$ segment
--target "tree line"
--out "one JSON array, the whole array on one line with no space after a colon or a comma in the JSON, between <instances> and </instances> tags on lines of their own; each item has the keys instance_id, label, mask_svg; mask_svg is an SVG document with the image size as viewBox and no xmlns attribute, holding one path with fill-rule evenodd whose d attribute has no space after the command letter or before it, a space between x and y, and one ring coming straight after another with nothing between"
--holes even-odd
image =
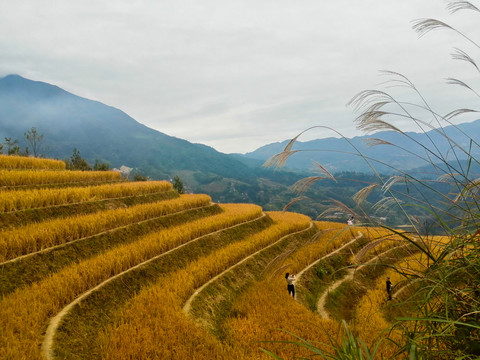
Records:
<instances>
[{"instance_id":1,"label":"tree line","mask_svg":"<svg viewBox=\"0 0 480 360\"><path fill-rule=\"evenodd\" d=\"M24 137L28 145L23 149L20 148L18 139L14 139L10 137L5 137L3 143L0 143L0 153L3 153L3 149L5 148L5 154L10 155L26 156L41 157L40 153L43 149L43 145L44 135L39 133L35 127L32 127L31 129L24 133Z\"/></svg>"},{"instance_id":2,"label":"tree line","mask_svg":"<svg viewBox=\"0 0 480 360\"><path fill-rule=\"evenodd\" d=\"M20 148L19 141L18 139L14 139L10 137L5 137L3 143L0 143L0 154L23 156L43 157L45 155L42 153L48 149L44 144L44 134L39 133L35 126L23 134L27 145L24 149ZM90 165L87 160L80 155L80 151L76 148L74 148L71 156L65 160L67 170L98 171L105 171L110 170L110 165L99 160L95 160L94 164Z\"/></svg>"}]
</instances>

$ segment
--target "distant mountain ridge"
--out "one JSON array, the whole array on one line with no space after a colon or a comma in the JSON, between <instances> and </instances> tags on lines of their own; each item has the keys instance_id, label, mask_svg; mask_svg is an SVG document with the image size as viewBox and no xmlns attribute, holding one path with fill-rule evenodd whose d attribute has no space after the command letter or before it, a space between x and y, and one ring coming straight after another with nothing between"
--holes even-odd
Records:
<instances>
[{"instance_id":1,"label":"distant mountain ridge","mask_svg":"<svg viewBox=\"0 0 480 360\"><path fill-rule=\"evenodd\" d=\"M407 132L406 136L393 131L385 131L376 133L372 135L358 136L350 139L338 138L327 138L303 142L297 140L291 150L300 150L288 159L285 166L295 170L311 172L314 167L313 163L317 162L332 172L350 171L370 173L371 169L366 160L378 171L387 174L396 172L396 169L403 170L409 170L427 166L426 159L436 163L442 163L441 159L431 154L425 148L433 149L447 161L459 160L467 160L467 155L460 148L470 152L475 158L480 158L480 148L468 142L467 134L478 143L480 143L480 120L455 126L450 125L438 130L431 130L425 133ZM252 152L245 154L247 158L265 161L278 153L282 152L289 140L265 145ZM383 145L369 146L367 140L372 138L380 139L394 145ZM450 140L439 133L444 132Z\"/></svg>"}]
</instances>

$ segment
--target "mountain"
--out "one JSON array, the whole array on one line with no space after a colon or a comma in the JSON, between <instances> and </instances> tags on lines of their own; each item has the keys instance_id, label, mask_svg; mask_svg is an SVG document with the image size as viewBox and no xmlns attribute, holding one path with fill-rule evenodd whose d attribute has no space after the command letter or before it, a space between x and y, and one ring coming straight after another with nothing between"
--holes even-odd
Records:
<instances>
[{"instance_id":1,"label":"mountain","mask_svg":"<svg viewBox=\"0 0 480 360\"><path fill-rule=\"evenodd\" d=\"M0 79L0 143L6 138L17 139L22 150L26 148L24 134L34 126L44 137L42 155L66 160L71 155L74 148L78 149L83 157L92 163L97 159L118 168L123 165L136 169L137 173L148 176L153 179L169 179L178 174L189 191L209 194L215 202L254 203L260 205L266 210L280 210L297 195L288 187L310 173L313 159L334 172L349 172L338 177L338 182L326 180L318 183L306 193L310 200L296 202L288 209L315 217L327 209L332 198L350 206L354 206L351 196L368 184L376 180L369 169L359 157L345 152L352 152L352 143L363 153L399 168L411 169L426 165L419 162L414 155L402 152L391 146L366 147L363 142L366 137L356 137L352 139L338 139L332 138L296 143L294 149L321 150L296 153L286 164L296 172L261 167L264 161L275 154L282 151L287 142L271 144L245 155L221 153L210 147L176 138L146 127L120 110L95 101L79 97L51 84L26 79L17 75L10 75ZM422 154L422 148L411 142L407 144L402 137L395 133L386 132L374 135L407 148L413 153ZM461 128L472 136L478 136L480 121L468 124L461 124ZM444 128L461 146L468 147L456 129ZM446 152L449 147L436 133L429 133L430 138ZM429 141L424 134L409 133L410 136L425 144ZM376 194L372 201L380 200L382 194ZM382 171L392 171L384 166ZM400 216L391 216L394 220ZM473 149L478 153L478 146ZM358 174L363 171L369 174Z\"/></svg>"},{"instance_id":2,"label":"mountain","mask_svg":"<svg viewBox=\"0 0 480 360\"><path fill-rule=\"evenodd\" d=\"M288 159L285 166L291 169L310 172L315 168L314 162L319 163L333 173L344 171L362 172L371 173L370 163L377 171L390 175L398 170L410 170L424 167L430 163L442 163L441 159L426 149L431 149L433 153L440 154L447 161L466 160L467 156L463 149L479 159L480 151L478 146L473 145L470 151L470 140L467 135L480 144L480 120L469 123L465 123L455 126L450 125L438 130L431 130L424 133L408 132L404 135L393 131L378 132L373 135L360 136L349 139L345 138L326 138L303 142L297 140L291 150L300 150ZM243 155L247 158L265 161L276 154L282 152L289 140L265 145L254 151ZM368 146L368 140L372 138L380 139L393 145L382 144L384 145Z\"/></svg>"},{"instance_id":3,"label":"mountain","mask_svg":"<svg viewBox=\"0 0 480 360\"><path fill-rule=\"evenodd\" d=\"M83 157L92 162L96 159L108 162L113 167L127 166L141 169L147 174L162 178L169 177L175 173L184 170L211 173L225 177L230 177L245 181L249 179L249 168L243 163L208 146L196 144L170 136L142 125L120 110L98 102L79 97L50 84L26 79L17 75L10 75L0 79L0 138L9 137L23 141L24 133L32 127L36 127L38 132L44 135L44 145L49 147L43 155L63 159L71 156L73 148L77 148Z\"/></svg>"},{"instance_id":4,"label":"mountain","mask_svg":"<svg viewBox=\"0 0 480 360\"><path fill-rule=\"evenodd\" d=\"M17 75L10 75L0 79L0 144L7 137L18 141L22 151L27 145L23 135L33 127L44 136L42 156L64 159L71 157L74 148L78 149L82 157L92 164L97 159L118 168L123 165L134 168L136 173L155 179L172 179L176 174L180 177L188 191L209 194L215 202L246 202L258 204L269 210L280 210L290 199L292 195L287 187L300 179L301 175L290 172L263 168L261 161L221 153L210 147L176 138L144 126L120 110L110 106L74 95L56 86L42 82L29 80ZM310 211L313 206L305 206L306 212Z\"/></svg>"}]
</instances>

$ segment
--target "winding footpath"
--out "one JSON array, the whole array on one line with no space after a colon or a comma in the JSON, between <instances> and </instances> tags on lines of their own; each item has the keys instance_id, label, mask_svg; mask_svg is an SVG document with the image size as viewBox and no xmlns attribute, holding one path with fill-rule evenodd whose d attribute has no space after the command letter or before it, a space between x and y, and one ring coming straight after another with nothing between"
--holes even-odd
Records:
<instances>
[{"instance_id":1,"label":"winding footpath","mask_svg":"<svg viewBox=\"0 0 480 360\"><path fill-rule=\"evenodd\" d=\"M370 265L374 262L378 260L378 258L387 254L390 252L398 251L399 247L395 247L386 250L373 258L364 264L357 267L348 269L347 274L343 277L332 284L328 287L319 299L317 303L317 311L319 315L323 318L330 318L325 308L326 301L328 295L339 287L343 283L348 281L352 281L354 278L355 272L360 270L365 267ZM409 245L404 245L400 247L408 246Z\"/></svg>"},{"instance_id":2,"label":"winding footpath","mask_svg":"<svg viewBox=\"0 0 480 360\"><path fill-rule=\"evenodd\" d=\"M191 309L191 305L193 301L202 291L206 287L224 275L243 263L265 250L275 245L280 242L286 238L299 233L305 232L311 229L314 225L311 221L310 224L307 228L290 233L282 237L273 243L261 249L256 252L251 254L240 261L234 265L225 270L211 279L200 287L196 289L190 297L185 303L183 308L183 312L188 315Z\"/></svg>"},{"instance_id":3,"label":"winding footpath","mask_svg":"<svg viewBox=\"0 0 480 360\"><path fill-rule=\"evenodd\" d=\"M358 235L348 242L342 246L337 249L318 259L312 263L296 274L297 282L299 281L304 273L311 268L321 261L326 259L337 254L341 251L347 248L353 244L365 235L358 230ZM320 298L317 304L317 311L322 318L328 318L328 315L324 308L326 297L330 291L332 291L342 283L345 279L341 279L329 287ZM353 271L349 270L347 276L351 276L353 279Z\"/></svg>"},{"instance_id":4,"label":"winding footpath","mask_svg":"<svg viewBox=\"0 0 480 360\"><path fill-rule=\"evenodd\" d=\"M348 247L360 239L365 235L359 231L358 230L358 235L354 238L348 242L337 249L318 259L312 263L296 274L297 281L297 283L303 274L305 272L315 265L319 262L332 256L339 253L339 252Z\"/></svg>"}]
</instances>

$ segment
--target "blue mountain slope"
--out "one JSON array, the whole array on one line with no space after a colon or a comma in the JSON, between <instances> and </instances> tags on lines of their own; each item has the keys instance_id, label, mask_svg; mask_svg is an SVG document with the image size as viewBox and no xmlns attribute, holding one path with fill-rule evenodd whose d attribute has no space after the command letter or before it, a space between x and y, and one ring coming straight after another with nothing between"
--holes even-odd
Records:
<instances>
[{"instance_id":1,"label":"blue mountain slope","mask_svg":"<svg viewBox=\"0 0 480 360\"><path fill-rule=\"evenodd\" d=\"M317 162L332 172L344 171L371 172L371 166L384 173L393 173L396 169L405 170L413 169L427 165L429 162L440 163L444 160L451 161L458 159L465 160L468 152L479 158L480 150L477 144L470 144L470 136L475 142L480 143L480 119L471 123L466 123L456 126L447 126L443 129L431 130L425 133L407 132L406 136L392 131L380 132L372 135L356 137L350 139L328 138L303 142L297 141L291 150L301 150L289 158L286 164L289 168L306 171L314 168L313 162ZM284 141L263 146L253 152L245 154L246 157L264 161L283 150L289 141ZM391 144L368 146L368 140L374 138L379 139Z\"/></svg>"},{"instance_id":2,"label":"blue mountain slope","mask_svg":"<svg viewBox=\"0 0 480 360\"><path fill-rule=\"evenodd\" d=\"M249 173L248 168L241 162L228 155L220 153L208 146L196 144L170 136L142 125L122 111L98 102L79 97L50 84L26 79L16 75L10 75L0 79L0 139L7 137L23 141L24 133L34 126L42 134L49 149L46 155L63 159L71 155L73 147L79 149L83 157L92 162L96 159L109 162L113 166L124 165L141 168L147 173L166 177L180 170L201 171L245 180Z\"/></svg>"}]
</instances>

